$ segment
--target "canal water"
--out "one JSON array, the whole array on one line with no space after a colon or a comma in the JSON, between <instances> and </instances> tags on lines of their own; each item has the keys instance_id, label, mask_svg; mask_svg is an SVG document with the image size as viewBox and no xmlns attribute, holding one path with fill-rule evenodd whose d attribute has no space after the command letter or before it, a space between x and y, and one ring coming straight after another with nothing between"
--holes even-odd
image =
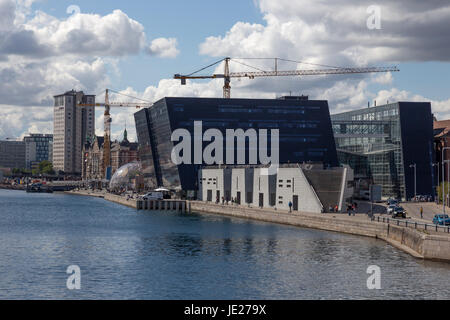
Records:
<instances>
[{"instance_id":1,"label":"canal water","mask_svg":"<svg viewBox=\"0 0 450 320\"><path fill-rule=\"evenodd\" d=\"M244 220L212 215L188 214L175 214L159 212L140 212L101 199L61 194L29 194L19 191L0 190L0 299L350 299L450 299L450 264L418 260L380 240L328 232ZM81 290L69 290L66 286L68 275L65 270L71 265L78 265L81 271ZM367 289L367 268L372 265L380 266L381 273L381 290Z\"/></svg>"}]
</instances>

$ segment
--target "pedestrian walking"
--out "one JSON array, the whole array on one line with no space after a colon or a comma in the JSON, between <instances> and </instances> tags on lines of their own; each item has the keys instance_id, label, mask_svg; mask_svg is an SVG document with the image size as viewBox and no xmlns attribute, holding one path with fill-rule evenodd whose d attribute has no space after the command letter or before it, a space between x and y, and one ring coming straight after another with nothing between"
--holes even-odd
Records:
<instances>
[{"instance_id":1,"label":"pedestrian walking","mask_svg":"<svg viewBox=\"0 0 450 320\"><path fill-rule=\"evenodd\" d=\"M420 208L420 214L422 220L423 218L423 207Z\"/></svg>"},{"instance_id":2,"label":"pedestrian walking","mask_svg":"<svg viewBox=\"0 0 450 320\"><path fill-rule=\"evenodd\" d=\"M292 212L292 205L293 205L291 201L290 200L288 206L289 204L289 212Z\"/></svg>"}]
</instances>

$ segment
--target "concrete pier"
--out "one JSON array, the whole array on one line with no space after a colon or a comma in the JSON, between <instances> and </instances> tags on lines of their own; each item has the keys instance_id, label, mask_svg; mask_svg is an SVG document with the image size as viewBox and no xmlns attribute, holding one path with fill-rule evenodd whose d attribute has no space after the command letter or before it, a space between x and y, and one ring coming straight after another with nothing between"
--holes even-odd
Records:
<instances>
[{"instance_id":1,"label":"concrete pier","mask_svg":"<svg viewBox=\"0 0 450 320\"><path fill-rule=\"evenodd\" d=\"M170 199L162 200L144 200L138 199L140 200L136 200L136 206L137 210L156 211L165 211L186 212L190 212L189 207L187 205L185 200L168 200Z\"/></svg>"}]
</instances>

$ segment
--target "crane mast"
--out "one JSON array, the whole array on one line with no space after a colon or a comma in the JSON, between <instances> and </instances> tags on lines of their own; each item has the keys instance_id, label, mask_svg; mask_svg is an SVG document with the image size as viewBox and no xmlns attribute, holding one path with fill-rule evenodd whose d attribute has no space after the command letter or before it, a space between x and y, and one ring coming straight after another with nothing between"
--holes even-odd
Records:
<instances>
[{"instance_id":1,"label":"crane mast","mask_svg":"<svg viewBox=\"0 0 450 320\"><path fill-rule=\"evenodd\" d=\"M112 121L110 113L109 95L109 91L110 90L106 89L105 94L105 100L104 123L104 135L103 158L103 171L104 177L107 177L108 173L108 168L112 167L111 166L111 156L110 147L111 127L111 123Z\"/></svg>"},{"instance_id":2,"label":"crane mast","mask_svg":"<svg viewBox=\"0 0 450 320\"><path fill-rule=\"evenodd\" d=\"M85 107L89 106L100 107L104 107L104 134L103 157L102 161L103 163L103 175L106 179L108 176L108 171L111 166L111 126L112 120L110 112L111 107L133 107L135 108L148 107L153 104L149 102L143 103L117 102L110 102L109 95L110 89L106 89L105 94L105 103L85 104L77 104L78 107ZM118 91L114 93L120 94ZM139 99L143 101L145 100Z\"/></svg>"},{"instance_id":3,"label":"crane mast","mask_svg":"<svg viewBox=\"0 0 450 320\"><path fill-rule=\"evenodd\" d=\"M230 58L225 58L224 74L224 78L223 97L226 98L231 98L231 85L230 87L231 80L229 66Z\"/></svg>"}]
</instances>

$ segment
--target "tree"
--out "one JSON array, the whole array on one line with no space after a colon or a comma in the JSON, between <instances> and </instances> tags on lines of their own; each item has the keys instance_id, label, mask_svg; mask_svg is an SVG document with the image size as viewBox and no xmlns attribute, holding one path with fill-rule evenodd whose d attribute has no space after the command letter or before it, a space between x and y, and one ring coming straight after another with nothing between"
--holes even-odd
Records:
<instances>
[{"instance_id":1,"label":"tree","mask_svg":"<svg viewBox=\"0 0 450 320\"><path fill-rule=\"evenodd\" d=\"M35 175L43 174L50 175L56 174L55 173L51 162L45 160L41 162L40 162L37 168L32 170L32 174Z\"/></svg>"}]
</instances>

